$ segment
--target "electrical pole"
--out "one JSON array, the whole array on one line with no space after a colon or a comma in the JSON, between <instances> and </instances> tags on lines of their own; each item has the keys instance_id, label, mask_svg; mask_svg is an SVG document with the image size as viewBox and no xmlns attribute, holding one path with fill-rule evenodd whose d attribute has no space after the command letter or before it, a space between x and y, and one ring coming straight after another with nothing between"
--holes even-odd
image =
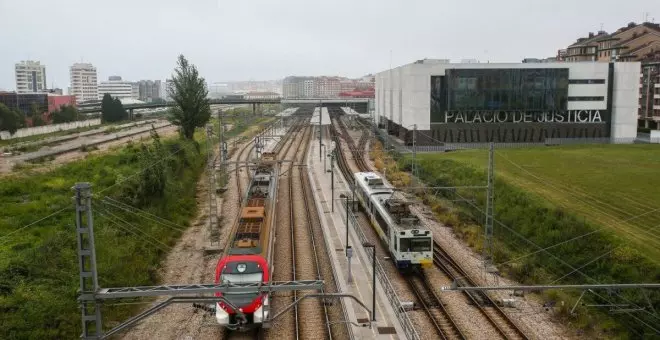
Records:
<instances>
[{"instance_id":1,"label":"electrical pole","mask_svg":"<svg viewBox=\"0 0 660 340\"><path fill-rule=\"evenodd\" d=\"M93 217L91 207L91 187L90 183L76 183L73 189L75 190L75 218L77 239L79 267L81 316L82 316L82 339L99 339L103 337L101 306L97 303L94 295L99 289L94 238L94 232Z\"/></svg>"},{"instance_id":2,"label":"electrical pole","mask_svg":"<svg viewBox=\"0 0 660 340\"><path fill-rule=\"evenodd\" d=\"M319 161L320 161L322 156L321 152L322 136L322 101L320 101L319 112Z\"/></svg>"},{"instance_id":3,"label":"electrical pole","mask_svg":"<svg viewBox=\"0 0 660 340\"><path fill-rule=\"evenodd\" d=\"M334 147L332 151L331 156L331 202L331 211L334 212L334 165L336 150L336 146Z\"/></svg>"},{"instance_id":4,"label":"electrical pole","mask_svg":"<svg viewBox=\"0 0 660 340\"><path fill-rule=\"evenodd\" d=\"M411 184L414 188L415 176L417 176L416 157L416 138L417 124L413 124L413 139L412 144L413 142L412 155L412 173Z\"/></svg>"},{"instance_id":5,"label":"electrical pole","mask_svg":"<svg viewBox=\"0 0 660 340\"><path fill-rule=\"evenodd\" d=\"M489 157L487 181L487 189L485 223L483 254L484 266L484 278L487 280L489 268L493 263L493 232L494 188L494 144L492 141L489 145Z\"/></svg>"}]
</instances>

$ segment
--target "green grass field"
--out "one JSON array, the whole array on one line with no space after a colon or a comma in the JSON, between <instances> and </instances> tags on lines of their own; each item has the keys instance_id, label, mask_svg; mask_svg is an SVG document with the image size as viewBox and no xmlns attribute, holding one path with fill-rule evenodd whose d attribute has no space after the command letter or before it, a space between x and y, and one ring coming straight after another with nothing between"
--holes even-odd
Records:
<instances>
[{"instance_id":1,"label":"green grass field","mask_svg":"<svg viewBox=\"0 0 660 340\"><path fill-rule=\"evenodd\" d=\"M609 231L632 247L637 249L655 263L660 265L660 145L588 145L496 150L495 163L495 171L498 178L541 197L550 206L561 207L599 228ZM419 156L425 160L436 160L446 159L458 161L479 169L485 169L487 165L487 150L468 150L441 154L424 154Z\"/></svg>"}]
</instances>

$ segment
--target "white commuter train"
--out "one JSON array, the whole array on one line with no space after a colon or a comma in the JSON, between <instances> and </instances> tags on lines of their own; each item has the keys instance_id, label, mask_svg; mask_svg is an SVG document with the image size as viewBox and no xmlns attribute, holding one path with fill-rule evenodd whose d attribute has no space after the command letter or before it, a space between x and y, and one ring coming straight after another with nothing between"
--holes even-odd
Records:
<instances>
[{"instance_id":1,"label":"white commuter train","mask_svg":"<svg viewBox=\"0 0 660 340\"><path fill-rule=\"evenodd\" d=\"M359 172L354 174L356 186L356 195L370 218L371 222L382 240L387 244L388 249L393 260L399 270L405 271L431 267L433 263L433 243L432 232L420 223L419 219L410 212L409 207L410 203L403 200L394 198L394 188L383 178L375 172Z\"/></svg>"}]
</instances>

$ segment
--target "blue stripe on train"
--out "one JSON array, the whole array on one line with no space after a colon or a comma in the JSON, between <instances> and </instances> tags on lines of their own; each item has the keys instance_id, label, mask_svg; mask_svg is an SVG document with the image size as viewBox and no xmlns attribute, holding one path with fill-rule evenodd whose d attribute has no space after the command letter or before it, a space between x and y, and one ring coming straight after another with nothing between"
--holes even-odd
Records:
<instances>
[{"instance_id":1,"label":"blue stripe on train","mask_svg":"<svg viewBox=\"0 0 660 340\"><path fill-rule=\"evenodd\" d=\"M409 260L404 260L400 261L396 261L396 264L397 268L407 268L411 265L411 261Z\"/></svg>"}]
</instances>

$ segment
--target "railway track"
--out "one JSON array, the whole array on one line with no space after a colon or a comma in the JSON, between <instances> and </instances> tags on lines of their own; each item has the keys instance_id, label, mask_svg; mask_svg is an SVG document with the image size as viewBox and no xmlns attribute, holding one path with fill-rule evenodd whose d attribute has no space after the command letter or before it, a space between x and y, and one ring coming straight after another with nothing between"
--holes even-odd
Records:
<instances>
[{"instance_id":1,"label":"railway track","mask_svg":"<svg viewBox=\"0 0 660 340\"><path fill-rule=\"evenodd\" d=\"M249 156L254 148L254 142L255 141L251 140L243 146L242 146L236 158L238 162L249 161ZM237 183L237 197L239 205L241 204L244 194L242 188L243 188L240 168L242 167L237 162L235 169L235 176ZM249 146L249 150L246 155L246 149L247 151ZM249 175L246 170L246 174L249 178Z\"/></svg>"},{"instance_id":2,"label":"railway track","mask_svg":"<svg viewBox=\"0 0 660 340\"><path fill-rule=\"evenodd\" d=\"M347 144L358 171L362 172L371 170L363 157L364 153L364 149L368 140L368 133L363 133L357 146L356 145L354 139L350 135L344 123L339 115L342 110L338 108L329 108L330 114L331 114L332 126L334 130L334 136L338 131L341 138L345 140ZM338 126L339 131L336 130Z\"/></svg>"},{"instance_id":3,"label":"railway track","mask_svg":"<svg viewBox=\"0 0 660 340\"><path fill-rule=\"evenodd\" d=\"M467 339L456 324L451 315L445 308L442 302L436 294L426 278L421 274L408 276L406 279L411 289L417 298L421 307L429 317L436 331L439 338L447 340L452 339Z\"/></svg>"},{"instance_id":4,"label":"railway track","mask_svg":"<svg viewBox=\"0 0 660 340\"><path fill-rule=\"evenodd\" d=\"M463 292L472 303L489 321L501 336L507 339L529 339L527 336L485 292L468 292ZM474 282L458 263L436 242L434 242L434 264L439 268L453 280L464 286L475 286Z\"/></svg>"},{"instance_id":5,"label":"railway track","mask_svg":"<svg viewBox=\"0 0 660 340\"><path fill-rule=\"evenodd\" d=\"M294 223L295 219L294 200L292 169L292 162L282 162L277 197L276 209L282 213L276 213L276 220L273 268L273 281L293 281L297 276L295 261L296 257ZM299 339L298 309L296 305L290 312L284 314L266 333L267 338L280 340L287 339ZM303 138L296 138L300 132L300 126L292 126L288 133L289 137L285 138L284 143L278 154L278 159L292 161L296 158L297 151L302 142ZM296 291L289 293L277 293L272 295L271 312L275 313L294 302L298 296ZM296 148L292 149L295 144Z\"/></svg>"},{"instance_id":6,"label":"railway track","mask_svg":"<svg viewBox=\"0 0 660 340\"><path fill-rule=\"evenodd\" d=\"M418 278L408 278L408 284L428 316L432 319L436 329L440 337L444 339L460 339L465 337L453 321L427 280ZM464 292L469 301L488 321L503 338L508 339L530 339L493 300L486 294L482 292ZM461 284L467 286L475 286L475 284L461 267L438 243L434 241L434 264L452 280L457 280ZM335 142L340 145L339 135L341 135L349 146L356 166L361 171L372 171L364 161L362 152L352 152L356 150L363 150L368 140L368 134L364 133L360 139L357 149L351 147L353 141L346 131L339 133L335 127L334 122L342 130L342 124L333 120L332 130ZM343 154L337 157L337 164L345 178L350 178L352 174L351 167Z\"/></svg>"},{"instance_id":7,"label":"railway track","mask_svg":"<svg viewBox=\"0 0 660 340\"><path fill-rule=\"evenodd\" d=\"M312 130L308 125L309 118L305 117L297 122L289 129L288 134L277 147L279 151L278 158L290 161L282 163L282 168L278 196L277 209L283 213L278 214L275 247L275 267L273 280L302 280L323 278L324 262L321 243L314 228L320 227L318 216L304 162L305 162ZM267 334L268 339L333 339L333 334L330 319L329 307L320 299L305 299L282 316ZM306 292L293 292L284 294L278 294L273 301L272 311L276 312L300 298Z\"/></svg>"},{"instance_id":8,"label":"railway track","mask_svg":"<svg viewBox=\"0 0 660 340\"><path fill-rule=\"evenodd\" d=\"M289 183L289 191L295 193L296 200L292 198L291 211L293 224L292 233L292 239L294 255L294 280L308 280L321 279L319 256L316 246L316 242L311 226L316 223L312 215L316 210L311 210L308 186L306 173L304 166L309 145L309 140L312 128L306 127L304 131L301 145L299 145L291 170L291 179ZM302 300L297 307L297 327L300 337L306 339L317 338L332 339L330 330L327 307L321 300ZM304 323L300 316L304 314ZM297 295L304 296L305 292Z\"/></svg>"}]
</instances>

